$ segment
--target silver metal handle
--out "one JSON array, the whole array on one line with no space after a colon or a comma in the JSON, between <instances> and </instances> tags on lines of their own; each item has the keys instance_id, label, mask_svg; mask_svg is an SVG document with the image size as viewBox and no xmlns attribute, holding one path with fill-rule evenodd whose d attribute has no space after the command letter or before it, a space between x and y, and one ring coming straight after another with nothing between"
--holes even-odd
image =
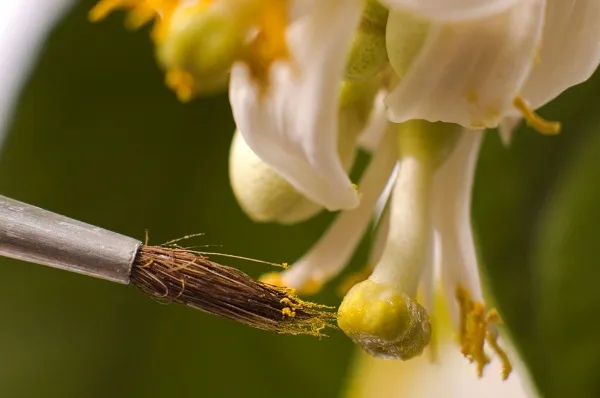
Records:
<instances>
[{"instance_id":1,"label":"silver metal handle","mask_svg":"<svg viewBox=\"0 0 600 398\"><path fill-rule=\"evenodd\" d=\"M128 285L132 265L141 242L135 239L78 221L0 195L0 256L9 257L91 276Z\"/></svg>"}]
</instances>

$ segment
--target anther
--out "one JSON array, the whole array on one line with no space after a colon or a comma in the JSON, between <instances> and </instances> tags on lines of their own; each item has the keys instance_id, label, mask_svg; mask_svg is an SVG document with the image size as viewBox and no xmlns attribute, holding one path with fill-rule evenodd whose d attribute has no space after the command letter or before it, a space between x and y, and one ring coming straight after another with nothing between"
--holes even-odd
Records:
<instances>
[{"instance_id":1,"label":"anther","mask_svg":"<svg viewBox=\"0 0 600 398\"><path fill-rule=\"evenodd\" d=\"M541 134L548 135L555 135L559 133L561 129L561 125L560 122L554 121L548 121L544 119L540 116L532 109L529 106L522 97L516 97L513 101L513 105L520 111L525 120L527 124Z\"/></svg>"}]
</instances>

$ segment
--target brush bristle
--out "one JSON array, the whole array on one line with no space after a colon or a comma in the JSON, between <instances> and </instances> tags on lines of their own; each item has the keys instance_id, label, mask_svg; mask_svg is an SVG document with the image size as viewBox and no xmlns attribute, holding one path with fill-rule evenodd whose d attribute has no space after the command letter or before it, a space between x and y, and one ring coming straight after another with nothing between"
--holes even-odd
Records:
<instances>
[{"instance_id":1,"label":"brush bristle","mask_svg":"<svg viewBox=\"0 0 600 398\"><path fill-rule=\"evenodd\" d=\"M332 308L300 300L291 289L283 288L256 281L237 269L212 262L208 257L199 253L179 247L149 246L143 245L138 251L131 273L131 282L152 297L187 305L205 312L225 317L258 329L285 334L304 334L322 336L321 331L327 327L335 327L335 315Z\"/></svg>"}]
</instances>

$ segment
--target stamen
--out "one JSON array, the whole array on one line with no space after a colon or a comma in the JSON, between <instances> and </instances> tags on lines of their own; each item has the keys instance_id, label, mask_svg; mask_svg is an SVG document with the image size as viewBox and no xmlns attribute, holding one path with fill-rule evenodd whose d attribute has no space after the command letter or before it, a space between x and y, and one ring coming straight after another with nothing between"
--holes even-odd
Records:
<instances>
[{"instance_id":1,"label":"stamen","mask_svg":"<svg viewBox=\"0 0 600 398\"><path fill-rule=\"evenodd\" d=\"M459 323L459 336L461 347L461 352L469 361L477 363L477 372L479 377L482 377L485 366L490 363L490 358L485 352L484 348L486 341L489 346L498 356L502 362L503 373L503 379L506 380L512 371L512 366L507 354L500 346L497 340L498 337L496 331L488 330L491 324L500 322L500 317L497 311L494 309L489 310L486 315L484 303L478 302L474 302L466 289L458 287L456 293L456 298L458 302L460 314Z\"/></svg>"},{"instance_id":2,"label":"stamen","mask_svg":"<svg viewBox=\"0 0 600 398\"><path fill-rule=\"evenodd\" d=\"M133 8L140 5L143 0L101 0L90 10L89 14L89 18L92 22L96 22L101 20L105 18L114 11L119 8Z\"/></svg>"},{"instance_id":3,"label":"stamen","mask_svg":"<svg viewBox=\"0 0 600 398\"><path fill-rule=\"evenodd\" d=\"M165 84L175 92L178 98L182 102L189 102L192 98L195 91L195 79L190 73L178 68L173 68L168 70L165 76Z\"/></svg>"},{"instance_id":4,"label":"stamen","mask_svg":"<svg viewBox=\"0 0 600 398\"><path fill-rule=\"evenodd\" d=\"M169 20L173 13L179 5L179 0L101 0L89 11L89 19L93 22L97 22L105 18L111 13L117 9L131 9L126 23L129 28L136 29L152 21L157 21L153 29L152 35L155 40L160 41L165 35ZM200 3L203 3L210 0L201 0Z\"/></svg>"},{"instance_id":5,"label":"stamen","mask_svg":"<svg viewBox=\"0 0 600 398\"><path fill-rule=\"evenodd\" d=\"M561 129L561 125L560 122L554 121L548 121L544 119L540 116L532 109L527 104L524 99L520 97L516 97L513 102L513 105L519 110L529 126L536 130L538 132L545 135L555 135L559 133Z\"/></svg>"},{"instance_id":6,"label":"stamen","mask_svg":"<svg viewBox=\"0 0 600 398\"><path fill-rule=\"evenodd\" d=\"M279 0L265 0L260 16L259 25L259 30L255 38L251 44L249 54L246 61L253 75L258 81L266 84L268 81L268 74L271 64L277 60L287 60L289 55L287 45L285 32L288 20L288 6L287 1Z\"/></svg>"},{"instance_id":7,"label":"stamen","mask_svg":"<svg viewBox=\"0 0 600 398\"><path fill-rule=\"evenodd\" d=\"M503 348L499 345L498 340L498 334L488 330L486 340L488 344L492 349L499 357L502 363L502 372L503 380L507 380L510 375L512 371L512 365L507 354Z\"/></svg>"}]
</instances>

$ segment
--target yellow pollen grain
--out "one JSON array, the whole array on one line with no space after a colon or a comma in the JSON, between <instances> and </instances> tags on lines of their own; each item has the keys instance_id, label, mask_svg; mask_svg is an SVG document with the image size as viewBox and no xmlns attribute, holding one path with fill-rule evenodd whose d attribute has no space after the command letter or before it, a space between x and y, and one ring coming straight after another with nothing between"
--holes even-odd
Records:
<instances>
[{"instance_id":1,"label":"yellow pollen grain","mask_svg":"<svg viewBox=\"0 0 600 398\"><path fill-rule=\"evenodd\" d=\"M544 119L540 116L532 109L528 106L524 99L520 97L515 97L513 104L517 110L519 110L526 121L528 125L538 132L545 135L555 135L559 133L561 129L561 125L560 122L554 121L548 121Z\"/></svg>"},{"instance_id":2,"label":"yellow pollen grain","mask_svg":"<svg viewBox=\"0 0 600 398\"><path fill-rule=\"evenodd\" d=\"M195 81L193 76L189 73L181 69L177 68L173 68L168 70L165 76L165 81L166 85L174 91L181 102L189 102L192 98L194 93Z\"/></svg>"},{"instance_id":3,"label":"yellow pollen grain","mask_svg":"<svg viewBox=\"0 0 600 398\"><path fill-rule=\"evenodd\" d=\"M292 310L292 309L288 307L284 307L281 311L283 316L286 316L292 318L296 316L296 312Z\"/></svg>"},{"instance_id":4,"label":"yellow pollen grain","mask_svg":"<svg viewBox=\"0 0 600 398\"><path fill-rule=\"evenodd\" d=\"M469 361L477 363L477 372L479 377L482 377L485 367L491 360L485 352L485 342L493 350L500 359L502 363L503 373L503 380L507 379L512 370L512 366L507 354L498 344L496 332L488 330L491 324L501 322L500 316L496 310L492 309L487 312L483 303L473 301L468 291L462 287L458 287L456 291L456 297L459 307L460 318L459 319L459 336L461 348L461 352Z\"/></svg>"}]
</instances>

